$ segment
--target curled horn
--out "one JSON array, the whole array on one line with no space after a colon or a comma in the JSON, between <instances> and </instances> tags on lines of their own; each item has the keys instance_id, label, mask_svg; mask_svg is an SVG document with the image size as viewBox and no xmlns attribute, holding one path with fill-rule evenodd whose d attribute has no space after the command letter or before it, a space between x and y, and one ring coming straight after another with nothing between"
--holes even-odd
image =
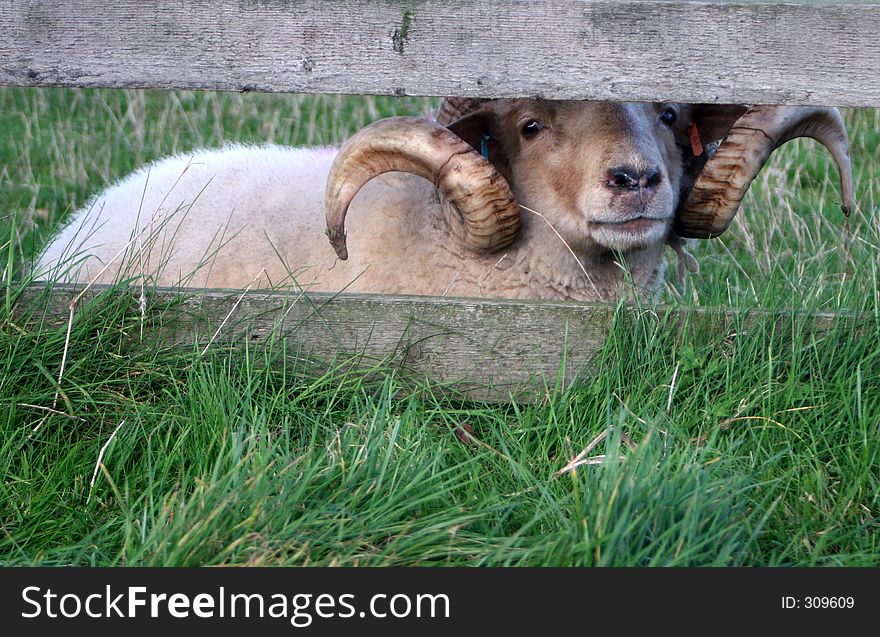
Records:
<instances>
[{"instance_id":1,"label":"curled horn","mask_svg":"<svg viewBox=\"0 0 880 637\"><path fill-rule=\"evenodd\" d=\"M750 185L774 150L789 140L799 137L813 138L822 144L831 152L839 171L844 214L848 215L853 206L853 187L849 145L843 121L837 108L752 106L736 121L723 142L713 156L708 160L678 212L675 231L682 237L707 238L718 236L727 229Z\"/></svg>"},{"instance_id":2,"label":"curled horn","mask_svg":"<svg viewBox=\"0 0 880 637\"><path fill-rule=\"evenodd\" d=\"M467 143L445 127L422 118L397 117L378 121L360 130L343 145L331 168L325 195L327 234L333 247L340 259L348 259L344 222L351 201L364 184L380 174L393 171L408 172L432 181L446 201L453 207L461 221L465 243L472 250L486 252L502 249L514 240L521 222L519 208L507 182L496 169Z\"/></svg>"},{"instance_id":3,"label":"curled horn","mask_svg":"<svg viewBox=\"0 0 880 637\"><path fill-rule=\"evenodd\" d=\"M441 102L436 112L435 119L441 125L446 126L473 112L479 110L480 106L490 99L484 98L445 97Z\"/></svg>"}]
</instances>

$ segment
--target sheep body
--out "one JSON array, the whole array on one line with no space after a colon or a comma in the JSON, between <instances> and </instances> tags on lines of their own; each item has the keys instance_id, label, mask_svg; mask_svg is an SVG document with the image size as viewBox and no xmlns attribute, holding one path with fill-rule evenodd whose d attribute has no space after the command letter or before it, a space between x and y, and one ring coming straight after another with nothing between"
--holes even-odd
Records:
<instances>
[{"instance_id":1,"label":"sheep body","mask_svg":"<svg viewBox=\"0 0 880 637\"><path fill-rule=\"evenodd\" d=\"M356 197L349 216L348 230L351 259L338 261L324 234L324 184L337 151L333 148L300 148L238 145L169 157L145 166L102 192L77 212L42 254L35 269L39 275L57 280L111 282L123 277L143 275L159 285L229 288L284 286L326 291L373 291L458 296L598 300L616 299L625 283L620 266L607 260L576 259L544 219L527 214L517 242L499 254L477 254L468 250L451 233L432 183L410 174L391 173L373 179ZM637 289L653 290L663 275L662 244L627 255ZM585 284L584 269L589 272L591 281Z\"/></svg>"},{"instance_id":2,"label":"sheep body","mask_svg":"<svg viewBox=\"0 0 880 637\"><path fill-rule=\"evenodd\" d=\"M626 103L516 99L472 100L449 98L442 103L436 122L427 118L391 118L374 123L353 135L341 148L296 149L279 146L233 146L162 159L136 172L101 193L80 210L39 258L36 274L59 280L112 282L140 277L157 284L208 287L297 287L311 290L606 301L637 295L653 301L665 274L664 246L669 245L678 253L680 273L697 270L681 236L712 237L726 229L750 184L778 144L799 136L814 137L832 152L840 172L845 211L854 206L849 147L843 120L834 108Z\"/></svg>"}]
</instances>

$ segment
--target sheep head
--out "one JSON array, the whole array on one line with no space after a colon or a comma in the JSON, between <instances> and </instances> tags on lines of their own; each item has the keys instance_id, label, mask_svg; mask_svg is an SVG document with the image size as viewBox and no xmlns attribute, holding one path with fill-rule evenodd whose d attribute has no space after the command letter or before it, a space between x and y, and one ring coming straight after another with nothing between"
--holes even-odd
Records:
<instances>
[{"instance_id":1,"label":"sheep head","mask_svg":"<svg viewBox=\"0 0 880 637\"><path fill-rule=\"evenodd\" d=\"M520 205L541 212L571 247L585 255L642 248L663 242L670 230L687 173L682 151L688 138L689 108L673 104L656 104L515 99L517 100L465 101L445 100L438 114L441 122L448 116L459 116L447 126L475 148L482 148L491 164L507 179Z\"/></svg>"},{"instance_id":2,"label":"sheep head","mask_svg":"<svg viewBox=\"0 0 880 637\"><path fill-rule=\"evenodd\" d=\"M326 196L328 235L339 257L346 258L344 218L354 194L370 179L386 171L408 171L433 181L441 194L447 218L470 249L482 252L500 250L514 242L521 224L518 204L541 212L570 246L584 254L634 250L665 242L676 245L679 237L714 237L728 226L750 184L774 149L799 135L816 138L832 152L840 171L845 210L852 205L851 171L845 130L837 110L805 107L763 107L505 99L446 98L438 111L436 122L417 118L392 118L377 122L357 132L342 148L331 170ZM695 132L709 151L693 140ZM711 143L726 138L719 146Z\"/></svg>"}]
</instances>

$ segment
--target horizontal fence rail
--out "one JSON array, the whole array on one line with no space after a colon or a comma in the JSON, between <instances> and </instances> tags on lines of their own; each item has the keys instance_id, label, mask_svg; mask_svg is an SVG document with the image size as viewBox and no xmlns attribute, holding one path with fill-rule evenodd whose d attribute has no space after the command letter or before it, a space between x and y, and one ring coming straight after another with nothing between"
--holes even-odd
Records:
<instances>
[{"instance_id":1,"label":"horizontal fence rail","mask_svg":"<svg viewBox=\"0 0 880 637\"><path fill-rule=\"evenodd\" d=\"M774 312L697 308L618 308L605 304L349 294L160 289L149 292L145 306L141 304L139 289L107 291L107 286L93 286L77 301L73 322L107 314L99 303L123 303L127 309L132 346L138 346L139 325L147 325L147 338L158 338L160 346L213 353L231 349L256 351L265 346L306 363L308 371L339 369L396 370L401 381L412 386L426 379L443 384L442 390L467 399L532 401L600 373L593 364L614 328L629 330L639 321L661 327L665 335L691 343L695 339L711 339L712 343L730 342L756 329L782 336L806 330L817 336L841 327L856 335L871 318L855 314ZM67 331L71 301L80 295L76 287L31 285L21 293L14 313L26 327Z\"/></svg>"},{"instance_id":2,"label":"horizontal fence rail","mask_svg":"<svg viewBox=\"0 0 880 637\"><path fill-rule=\"evenodd\" d=\"M404 95L537 96L553 99L815 104L845 106L880 106L880 1L825 2L813 1L563 0L120 0L0 0L0 84L26 86L127 87Z\"/></svg>"}]
</instances>

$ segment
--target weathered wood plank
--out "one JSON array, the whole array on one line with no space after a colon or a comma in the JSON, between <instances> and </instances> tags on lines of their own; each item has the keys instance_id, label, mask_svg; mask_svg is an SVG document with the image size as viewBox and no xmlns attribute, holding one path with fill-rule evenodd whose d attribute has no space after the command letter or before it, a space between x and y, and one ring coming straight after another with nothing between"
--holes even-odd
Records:
<instances>
[{"instance_id":1,"label":"weathered wood plank","mask_svg":"<svg viewBox=\"0 0 880 637\"><path fill-rule=\"evenodd\" d=\"M741 0L729 1L653 0L192 0L172 2L161 0L7 0L0 2L0 84L30 86L131 87L409 95L526 96L567 99L820 104L843 106L880 106L880 1L841 2Z\"/></svg>"},{"instance_id":2,"label":"weathered wood plank","mask_svg":"<svg viewBox=\"0 0 880 637\"><path fill-rule=\"evenodd\" d=\"M216 351L227 347L257 347L271 340L276 348L285 343L287 352L324 369L343 362L367 369L375 365L399 370L404 377L418 381L427 378L452 386L457 394L471 398L532 400L557 387L567 387L579 376L588 382L590 374L602 373L590 366L605 341L616 315L615 308L606 304L345 294L216 291L160 289L149 293L146 322L167 345L179 344L191 350L194 343ZM720 309L655 309L645 311L626 309L624 319L658 321L683 339L702 338L723 339L747 325L766 325L768 315L778 331L793 328L792 314ZM36 329L67 324L70 303L77 293L75 287L27 287L18 301L15 313ZM816 313L800 317L811 330L820 332L834 327L847 317L830 313ZM77 305L81 313L89 312L86 305L107 288L95 285ZM139 315L137 289L131 292L131 315Z\"/></svg>"}]
</instances>

